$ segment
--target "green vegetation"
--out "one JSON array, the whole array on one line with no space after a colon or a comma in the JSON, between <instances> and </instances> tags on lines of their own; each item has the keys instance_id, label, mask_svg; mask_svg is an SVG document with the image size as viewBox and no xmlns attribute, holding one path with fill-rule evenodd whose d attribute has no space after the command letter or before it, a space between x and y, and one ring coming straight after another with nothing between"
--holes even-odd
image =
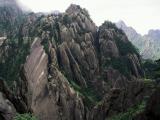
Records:
<instances>
[{"instance_id":1,"label":"green vegetation","mask_svg":"<svg viewBox=\"0 0 160 120\"><path fill-rule=\"evenodd\" d=\"M62 73L63 73L70 84L71 87L81 96L82 96L84 104L90 109L96 105L97 105L97 104L101 99L98 95L95 90L91 85L91 84L88 83L87 86L88 84L87 88L85 87L83 87L76 83L78 82L74 81L71 77L70 79L70 76L65 73L67 72L63 72L65 71L61 69Z\"/></svg>"},{"instance_id":2,"label":"green vegetation","mask_svg":"<svg viewBox=\"0 0 160 120\"><path fill-rule=\"evenodd\" d=\"M19 73L21 66L24 62L27 54L28 54L28 46L29 46L28 42L25 42L25 41L20 33L21 31L22 33L22 24L24 20L24 16L17 12L19 11L13 7L1 7L0 10L2 14L0 15L3 16L4 16L2 20L0 20L0 34L2 34L2 36L7 36L7 40L4 45L0 47L1 52L0 65L0 77L1 77L8 82L10 87L13 84L9 84L19 79ZM13 11L13 14L10 13Z\"/></svg>"},{"instance_id":3,"label":"green vegetation","mask_svg":"<svg viewBox=\"0 0 160 120\"><path fill-rule=\"evenodd\" d=\"M72 88L77 91L80 95L84 97L84 101L85 105L86 105L90 108L91 108L99 102L99 99L95 92L91 87L85 88L83 88L81 87L72 80L68 81L70 82Z\"/></svg>"},{"instance_id":4,"label":"green vegetation","mask_svg":"<svg viewBox=\"0 0 160 120\"><path fill-rule=\"evenodd\" d=\"M146 104L147 103L143 102L142 103L134 107L128 109L127 112L123 113L121 113L113 117L108 119L109 120L133 120L134 117L140 113L144 111Z\"/></svg>"},{"instance_id":5,"label":"green vegetation","mask_svg":"<svg viewBox=\"0 0 160 120\"><path fill-rule=\"evenodd\" d=\"M160 78L160 60L155 61L149 60L145 60L143 63L143 67L145 71L145 77L148 79L156 79Z\"/></svg>"},{"instance_id":6,"label":"green vegetation","mask_svg":"<svg viewBox=\"0 0 160 120\"><path fill-rule=\"evenodd\" d=\"M113 31L113 29L116 34L114 34L114 39L119 50L121 55L127 55L129 53L134 53L138 55L139 55L139 52L137 48L133 45L132 44L129 40L127 41L124 40L125 33L121 30L122 29L117 28L115 24L109 21L105 21L100 28L100 30L103 30L108 29Z\"/></svg>"},{"instance_id":7,"label":"green vegetation","mask_svg":"<svg viewBox=\"0 0 160 120\"><path fill-rule=\"evenodd\" d=\"M10 30L12 26L11 21L11 19L1 19L0 22L0 31L1 29L0 33L1 31L8 32L8 30ZM0 11L3 11L0 13L2 14L0 15L6 17L4 16L9 15L10 9L12 12L12 8L11 7L9 8L4 7L0 7Z\"/></svg>"},{"instance_id":8,"label":"green vegetation","mask_svg":"<svg viewBox=\"0 0 160 120\"><path fill-rule=\"evenodd\" d=\"M105 21L101 26L100 29L113 29L118 30L118 29L115 24L109 21ZM123 32L122 29L121 32ZM120 29L119 28L119 30L120 30Z\"/></svg>"},{"instance_id":9,"label":"green vegetation","mask_svg":"<svg viewBox=\"0 0 160 120\"><path fill-rule=\"evenodd\" d=\"M157 67L155 69L155 77L154 75L155 79L160 78L160 60L158 60L156 61Z\"/></svg>"},{"instance_id":10,"label":"green vegetation","mask_svg":"<svg viewBox=\"0 0 160 120\"><path fill-rule=\"evenodd\" d=\"M29 44L27 43L28 44L23 44L17 45L20 43L15 43L19 40L16 39L14 40L9 40L9 46L8 50L3 53L3 57L0 60L0 67L1 65L0 73L0 77L4 78L10 86L13 84L10 84L14 81L17 81L19 78L19 74L21 67L21 66L25 61L26 57L29 52L29 48L28 50ZM5 49L5 45L1 48L3 49L4 46L4 50ZM3 60L4 58L5 60L5 61Z\"/></svg>"},{"instance_id":11,"label":"green vegetation","mask_svg":"<svg viewBox=\"0 0 160 120\"><path fill-rule=\"evenodd\" d=\"M45 41L43 41L42 44L46 53L49 54L49 44L47 40Z\"/></svg>"},{"instance_id":12,"label":"green vegetation","mask_svg":"<svg viewBox=\"0 0 160 120\"><path fill-rule=\"evenodd\" d=\"M153 91L154 91L156 87L155 88L156 84L155 81L151 79L146 79L146 77L143 81L146 87L147 87Z\"/></svg>"},{"instance_id":13,"label":"green vegetation","mask_svg":"<svg viewBox=\"0 0 160 120\"><path fill-rule=\"evenodd\" d=\"M63 18L63 23L66 24L64 25L71 24L72 20L72 18L66 14L65 14Z\"/></svg>"},{"instance_id":14,"label":"green vegetation","mask_svg":"<svg viewBox=\"0 0 160 120\"><path fill-rule=\"evenodd\" d=\"M107 29L113 33L113 38L110 38L110 35L107 35L101 36L106 39L111 39L115 42L117 46L121 57L117 58L111 58L110 60L106 60L105 63L101 66L104 67L111 67L115 69L120 70L118 71L124 75L124 76L129 77L132 73L131 69L132 70L131 66L130 61L127 56L129 54L136 54L139 58L139 53L138 49L135 48L129 40L127 40L127 38L124 32L120 29L116 27L116 25L111 22L107 21L105 21L100 28L100 32L105 33L106 33L106 29Z\"/></svg>"},{"instance_id":15,"label":"green vegetation","mask_svg":"<svg viewBox=\"0 0 160 120\"><path fill-rule=\"evenodd\" d=\"M15 118L13 119L16 120L38 120L36 117L30 114L26 113L27 114L17 114Z\"/></svg>"},{"instance_id":16,"label":"green vegetation","mask_svg":"<svg viewBox=\"0 0 160 120\"><path fill-rule=\"evenodd\" d=\"M87 9L83 8L83 10L81 11L87 18L91 20L90 17L89 13Z\"/></svg>"},{"instance_id":17,"label":"green vegetation","mask_svg":"<svg viewBox=\"0 0 160 120\"><path fill-rule=\"evenodd\" d=\"M128 58L126 57L121 57L117 58L111 58L110 60L106 60L103 66L104 67L113 67L115 69L119 70L120 73L127 77L129 77L131 73L130 62Z\"/></svg>"},{"instance_id":18,"label":"green vegetation","mask_svg":"<svg viewBox=\"0 0 160 120\"><path fill-rule=\"evenodd\" d=\"M120 36L116 36L115 39L116 44L122 56L123 55L127 55L129 53L136 53L134 54L139 55L139 52L137 48L135 48L135 45L134 47L130 41L123 42L125 41L121 40L122 39L118 37Z\"/></svg>"}]
</instances>

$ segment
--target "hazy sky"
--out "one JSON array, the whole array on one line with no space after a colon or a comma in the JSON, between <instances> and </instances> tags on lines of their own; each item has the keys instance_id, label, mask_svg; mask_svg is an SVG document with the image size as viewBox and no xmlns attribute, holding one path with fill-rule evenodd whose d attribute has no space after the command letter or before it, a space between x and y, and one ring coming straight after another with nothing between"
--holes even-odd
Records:
<instances>
[{"instance_id":1,"label":"hazy sky","mask_svg":"<svg viewBox=\"0 0 160 120\"><path fill-rule=\"evenodd\" d=\"M122 20L128 25L134 27L139 33L143 34L147 33L149 29L160 29L160 0L18 0L20 1L25 5L32 9L33 11L38 12L48 12L54 10L58 10L62 12L64 12L66 9L71 3L78 4L82 7L86 8L89 12L91 16L91 17L97 25L99 25L105 21L103 20L109 20L113 22L118 22L116 21Z\"/></svg>"}]
</instances>

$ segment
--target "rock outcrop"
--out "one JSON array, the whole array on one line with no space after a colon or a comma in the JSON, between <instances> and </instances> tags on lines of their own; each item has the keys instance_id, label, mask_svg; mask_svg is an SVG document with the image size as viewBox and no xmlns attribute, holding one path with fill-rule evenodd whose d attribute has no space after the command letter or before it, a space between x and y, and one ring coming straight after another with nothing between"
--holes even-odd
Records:
<instances>
[{"instance_id":1,"label":"rock outcrop","mask_svg":"<svg viewBox=\"0 0 160 120\"><path fill-rule=\"evenodd\" d=\"M103 99L98 105L93 108L91 115L91 119L96 120L105 120L106 118L114 116L118 114L118 113L122 113L126 111L127 111L127 109L132 107L137 104L142 100L145 99L142 97L149 95L148 90L147 86L146 88L142 80L126 81L128 79L122 79L122 81L114 81L114 87L109 90L111 91L107 93ZM150 87L149 89L151 89Z\"/></svg>"},{"instance_id":2,"label":"rock outcrop","mask_svg":"<svg viewBox=\"0 0 160 120\"><path fill-rule=\"evenodd\" d=\"M37 112L35 111L40 110L36 108L39 107L39 101L44 101L40 99L37 102L37 98L41 96L44 96L45 94L47 82L47 77L48 71L47 69L48 59L47 55L43 49L43 48L40 44L41 41L36 38L31 46L31 53L27 58L25 65L24 63L23 75L21 75L25 78L23 78L24 82L27 82L23 85L28 85L23 87L24 88L26 88L26 91L23 92L26 92L22 94L26 95L27 100L27 104L29 108L30 109L34 112Z\"/></svg>"},{"instance_id":3,"label":"rock outcrop","mask_svg":"<svg viewBox=\"0 0 160 120\"><path fill-rule=\"evenodd\" d=\"M3 120L13 120L13 118L14 118L16 114L16 110L13 105L9 100L5 98L4 94L0 92L0 119Z\"/></svg>"},{"instance_id":4,"label":"rock outcrop","mask_svg":"<svg viewBox=\"0 0 160 120\"><path fill-rule=\"evenodd\" d=\"M14 116L15 118L16 112L16 108L15 108L13 103L11 102L14 102L10 100L13 100L13 96L11 92L5 82L0 78L0 119L3 120L13 120Z\"/></svg>"},{"instance_id":5,"label":"rock outcrop","mask_svg":"<svg viewBox=\"0 0 160 120\"><path fill-rule=\"evenodd\" d=\"M48 58L41 44L41 40L39 38L35 38L31 46L31 49L30 54L27 58L26 62L24 65L22 79L24 82L22 86L22 91L23 89L22 94L25 95L28 108L28 110L32 112L41 120L83 120L85 115L84 111L85 109L82 100L79 96L70 86L67 80L64 76L58 69L56 66L55 62L56 57L54 53L53 54L54 48L50 49L52 50L52 62L50 68L50 72L48 72Z\"/></svg>"}]
</instances>

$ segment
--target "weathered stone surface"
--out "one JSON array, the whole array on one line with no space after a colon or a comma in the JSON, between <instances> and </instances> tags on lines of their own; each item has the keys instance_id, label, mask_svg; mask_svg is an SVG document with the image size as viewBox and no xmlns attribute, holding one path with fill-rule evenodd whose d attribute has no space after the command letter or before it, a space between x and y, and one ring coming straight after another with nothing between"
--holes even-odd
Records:
<instances>
[{"instance_id":1,"label":"weathered stone surface","mask_svg":"<svg viewBox=\"0 0 160 120\"><path fill-rule=\"evenodd\" d=\"M70 87L69 83L66 78L65 78L61 72L60 72L53 66L51 69L51 79L49 83L49 89L51 97L52 97L54 102L55 102L55 107L56 105L58 109L57 112L58 112L57 116L61 118L58 119L67 120L84 120L85 114L84 110L85 110L82 100L78 94Z\"/></svg>"},{"instance_id":2,"label":"weathered stone surface","mask_svg":"<svg viewBox=\"0 0 160 120\"><path fill-rule=\"evenodd\" d=\"M39 105L43 105L46 109L46 106L44 106L48 103L49 102L45 100L48 99L45 97L47 93L47 82L48 70L47 66L48 62L48 58L47 55L43 49L40 42L41 42L39 38L36 38L32 44L31 47L31 52L29 56L28 56L25 64L24 65L23 74L22 72L23 76L22 80L24 81L24 86L22 87L27 89L24 91L22 91L26 98L27 105L29 110L33 111L36 115L39 114L45 113L45 110ZM40 103L44 103L45 102L46 104L42 104Z\"/></svg>"},{"instance_id":3,"label":"weathered stone surface","mask_svg":"<svg viewBox=\"0 0 160 120\"><path fill-rule=\"evenodd\" d=\"M60 32L61 40L64 41L68 42L72 40L72 38L71 33L67 27L63 26L62 25L60 29L61 31Z\"/></svg>"},{"instance_id":4,"label":"weathered stone surface","mask_svg":"<svg viewBox=\"0 0 160 120\"><path fill-rule=\"evenodd\" d=\"M57 57L57 54L55 48L51 48L50 50L50 54L51 60L52 65L57 66L55 67L59 68Z\"/></svg>"},{"instance_id":5,"label":"weathered stone surface","mask_svg":"<svg viewBox=\"0 0 160 120\"><path fill-rule=\"evenodd\" d=\"M21 98L22 96L21 97L20 92L21 91L17 90L14 92L11 90L5 81L5 79L4 81L1 77L0 80L0 92L4 94L6 100L7 98L14 106L17 112L24 113L22 112L27 112L27 107L25 103Z\"/></svg>"},{"instance_id":6,"label":"weathered stone surface","mask_svg":"<svg viewBox=\"0 0 160 120\"><path fill-rule=\"evenodd\" d=\"M80 6L73 4L69 5L71 6L66 10L66 14L67 12L68 14L74 16L72 17L76 17L76 20L80 26L81 26L83 30L85 30L89 32L95 33L97 28L96 27L95 23L93 23L93 22L90 18L88 13L84 8L83 10Z\"/></svg>"},{"instance_id":7,"label":"weathered stone surface","mask_svg":"<svg viewBox=\"0 0 160 120\"><path fill-rule=\"evenodd\" d=\"M142 70L140 62L138 58L135 54L128 54L128 57L131 64L131 68L134 75L137 77L143 76L143 70Z\"/></svg>"},{"instance_id":8,"label":"weathered stone surface","mask_svg":"<svg viewBox=\"0 0 160 120\"><path fill-rule=\"evenodd\" d=\"M99 32L99 41L101 57L101 61L102 65L106 64L107 63L106 60L110 60L110 62L114 64L119 64L120 66L121 62L122 62L123 66L121 67L125 67L129 68L128 71L129 72L131 72L127 74L130 74L139 78L143 76L143 71L141 66L140 59L133 46L129 43L128 39L124 33L123 32L123 31L117 28L116 27L114 24L107 22L105 22L101 27L100 25ZM115 59L118 60L119 63L113 63L116 61L114 61ZM121 59L122 61L120 61ZM112 67L114 67L113 65ZM116 69L118 69L117 67Z\"/></svg>"},{"instance_id":9,"label":"weathered stone surface","mask_svg":"<svg viewBox=\"0 0 160 120\"><path fill-rule=\"evenodd\" d=\"M29 108L29 110L33 112L40 120L84 120L84 114L85 116L84 109L85 109L82 100L77 93L73 90L69 84L69 83L62 73L57 69L57 65L56 63L57 57L53 48L50 49L51 56L51 60L50 73L48 73L48 57L40 43L40 39L36 38L32 44L31 48L31 52L29 56L28 56L25 64L24 65L23 76L22 80L24 80L24 84L26 88L27 89L23 92L26 96L27 100L27 104Z\"/></svg>"},{"instance_id":10,"label":"weathered stone surface","mask_svg":"<svg viewBox=\"0 0 160 120\"><path fill-rule=\"evenodd\" d=\"M101 54L104 56L102 57L115 57L115 58L119 57L119 52L117 47L114 41L109 40L105 40L101 39L100 42L101 40L100 45Z\"/></svg>"},{"instance_id":11,"label":"weathered stone surface","mask_svg":"<svg viewBox=\"0 0 160 120\"><path fill-rule=\"evenodd\" d=\"M148 102L147 105L145 113L147 118L149 118L146 120L159 120L160 118L160 100L159 102L160 96L160 87L158 87L154 93L153 93Z\"/></svg>"},{"instance_id":12,"label":"weathered stone surface","mask_svg":"<svg viewBox=\"0 0 160 120\"><path fill-rule=\"evenodd\" d=\"M72 54L67 45L68 44L64 42L60 45L59 49L60 53L61 65L63 66L64 70L68 75L69 78L74 79L75 76L75 80L81 85L85 87L86 86L86 82L81 73L81 71L78 64L77 63L75 59Z\"/></svg>"},{"instance_id":13,"label":"weathered stone surface","mask_svg":"<svg viewBox=\"0 0 160 120\"><path fill-rule=\"evenodd\" d=\"M0 119L5 120L13 120L13 118L14 118L16 114L16 110L13 105L9 100L5 98L4 94L0 92Z\"/></svg>"},{"instance_id":14,"label":"weathered stone surface","mask_svg":"<svg viewBox=\"0 0 160 120\"><path fill-rule=\"evenodd\" d=\"M75 13L80 13L80 6L72 4L71 3L70 7L65 11L70 14Z\"/></svg>"},{"instance_id":15,"label":"weathered stone surface","mask_svg":"<svg viewBox=\"0 0 160 120\"><path fill-rule=\"evenodd\" d=\"M2 45L7 38L5 37L0 37L0 47Z\"/></svg>"},{"instance_id":16,"label":"weathered stone surface","mask_svg":"<svg viewBox=\"0 0 160 120\"><path fill-rule=\"evenodd\" d=\"M60 64L63 68L67 75L68 73L69 77L73 78L72 77L72 72L70 64L70 61L66 51L67 48L68 50L68 47L66 43L62 43L59 47L59 52L60 60Z\"/></svg>"},{"instance_id":17,"label":"weathered stone surface","mask_svg":"<svg viewBox=\"0 0 160 120\"><path fill-rule=\"evenodd\" d=\"M115 86L114 87L109 89L110 92L107 93L103 99L98 105L94 107L91 113L90 119L93 120L104 120L115 115L116 115L121 112L125 112L127 109L132 107L136 105L141 102L144 98L145 95L149 95L147 91L149 91L148 90L147 86L146 88L142 80L136 80L138 81L132 80L134 81L123 81L119 82L120 85L119 86ZM126 83L126 86L121 86L124 82L125 85ZM118 83L113 83L116 85L116 84L118 85Z\"/></svg>"}]
</instances>

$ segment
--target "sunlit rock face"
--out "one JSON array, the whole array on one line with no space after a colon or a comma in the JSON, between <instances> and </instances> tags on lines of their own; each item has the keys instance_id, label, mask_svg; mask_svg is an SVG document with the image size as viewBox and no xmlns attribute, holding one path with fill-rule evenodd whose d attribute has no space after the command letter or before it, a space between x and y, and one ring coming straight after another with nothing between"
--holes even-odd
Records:
<instances>
[{"instance_id":1,"label":"sunlit rock face","mask_svg":"<svg viewBox=\"0 0 160 120\"><path fill-rule=\"evenodd\" d=\"M22 90L27 100L28 110L32 111L40 120L70 120L83 120L84 118L84 107L83 103L81 99L78 95L70 86L67 80L63 75L56 67L53 63L51 69L51 73L48 73L48 58L40 42L41 42L39 38L35 38L31 46L31 53L27 58L27 60L24 66L22 75L22 79L26 81L23 82L23 88L27 88ZM52 55L52 57L56 58L55 54L53 54ZM48 78L50 75L50 81ZM52 54L53 52L53 48L52 50ZM52 61L55 62L57 61Z\"/></svg>"}]
</instances>

